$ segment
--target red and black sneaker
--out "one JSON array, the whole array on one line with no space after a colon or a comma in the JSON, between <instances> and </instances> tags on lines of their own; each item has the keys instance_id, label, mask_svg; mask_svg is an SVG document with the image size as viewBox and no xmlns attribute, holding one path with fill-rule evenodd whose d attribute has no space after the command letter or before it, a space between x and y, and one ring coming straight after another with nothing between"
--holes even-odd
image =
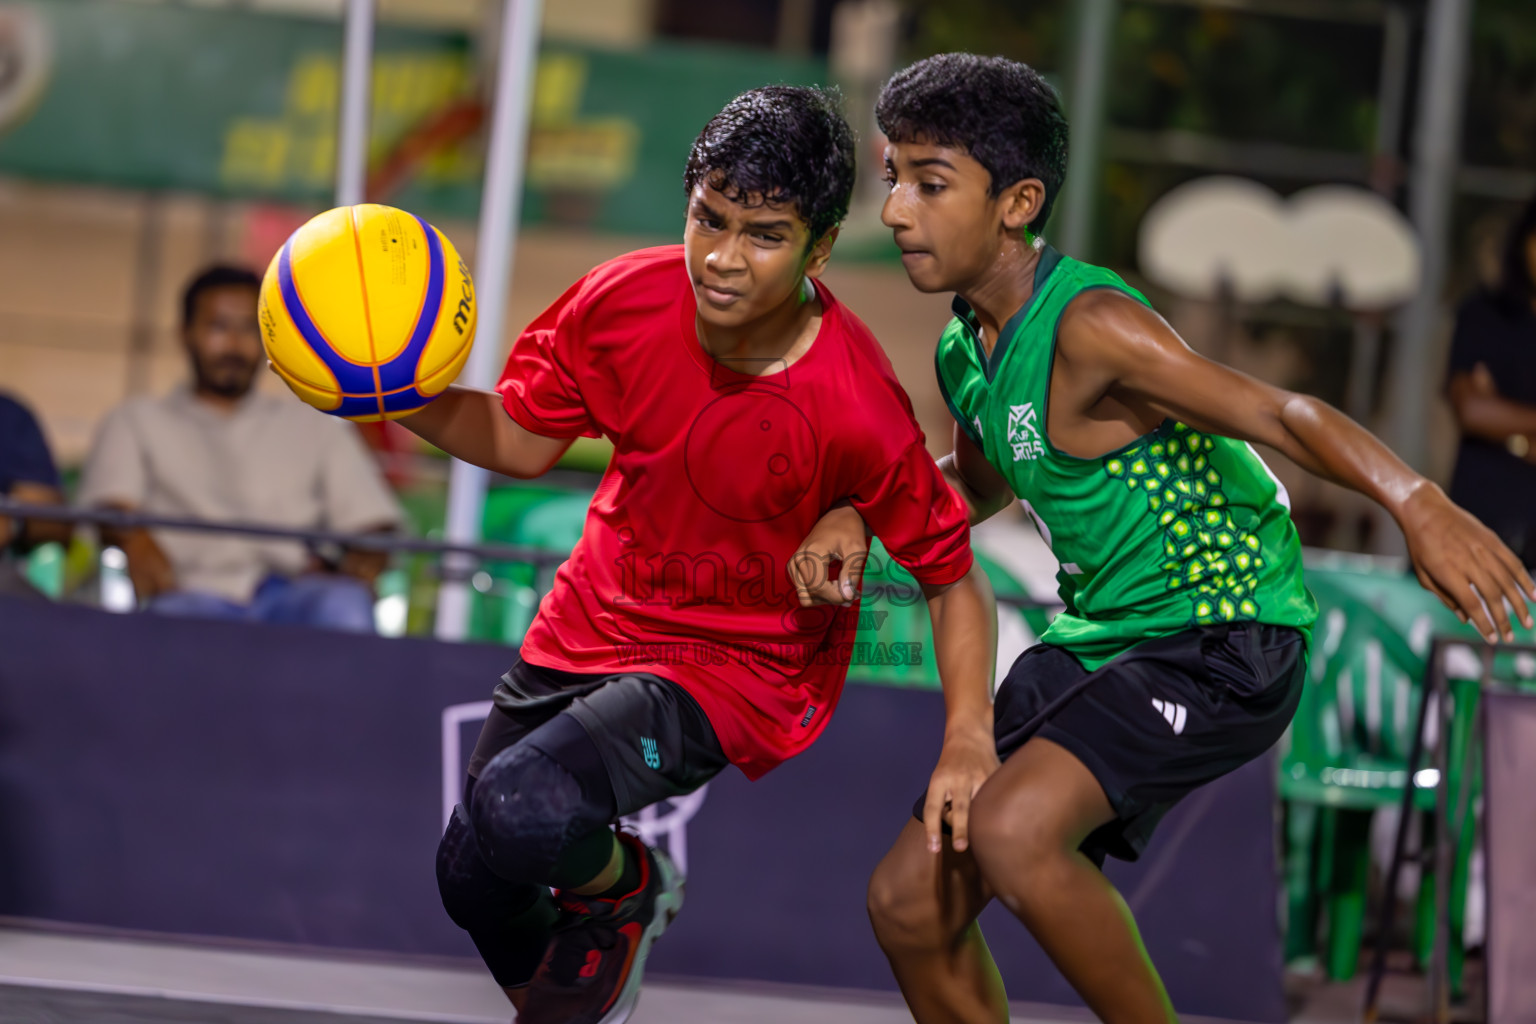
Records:
<instances>
[{"instance_id":1,"label":"red and black sneaker","mask_svg":"<svg viewBox=\"0 0 1536 1024\"><path fill-rule=\"evenodd\" d=\"M633 892L616 899L601 899L564 892L556 894L563 915L542 963L529 986L527 999L517 1019L519 1024L618 1024L628 1019L638 1001L643 970L650 947L678 914L683 900L683 878L664 852L646 847L637 837L621 832L619 838L638 858L641 879Z\"/></svg>"}]
</instances>

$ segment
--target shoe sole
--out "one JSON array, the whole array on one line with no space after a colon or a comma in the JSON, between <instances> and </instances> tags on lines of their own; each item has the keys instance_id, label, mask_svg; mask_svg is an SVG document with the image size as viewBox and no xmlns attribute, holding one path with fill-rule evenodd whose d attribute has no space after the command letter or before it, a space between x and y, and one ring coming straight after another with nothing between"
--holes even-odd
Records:
<instances>
[{"instance_id":1,"label":"shoe sole","mask_svg":"<svg viewBox=\"0 0 1536 1024\"><path fill-rule=\"evenodd\" d=\"M681 910L685 892L685 879L664 851L652 848L652 852L657 869L662 879L661 891L657 893L654 915L641 936L630 972L613 1006L597 1024L622 1024L628 1020L638 1003L645 964L652 944L664 933Z\"/></svg>"}]
</instances>

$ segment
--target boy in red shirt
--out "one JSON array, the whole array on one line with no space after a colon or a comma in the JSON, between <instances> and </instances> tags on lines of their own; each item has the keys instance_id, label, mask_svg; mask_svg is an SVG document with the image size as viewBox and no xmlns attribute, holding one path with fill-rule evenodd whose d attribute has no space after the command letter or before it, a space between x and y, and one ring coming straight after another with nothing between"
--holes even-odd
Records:
<instances>
[{"instance_id":1,"label":"boy in red shirt","mask_svg":"<svg viewBox=\"0 0 1536 1024\"><path fill-rule=\"evenodd\" d=\"M928 597L948 716L943 750L930 787L935 822L945 801L962 837L967 802L997 763L990 731L995 618L990 589L970 555L965 508L937 470L889 362L867 328L819 283L854 185L854 141L832 98L813 89L778 86L744 93L713 118L695 142L684 177L689 203L683 245L637 251L602 264L574 285L517 339L497 394L456 387L403 423L444 451L497 472L526 479L545 472L577 436L608 436L616 450L590 507L583 536L544 599L471 759L465 793L440 846L437 872L446 909L471 936L525 1024L622 1022L634 1008L647 949L681 906L681 882L665 855L609 828L615 818L699 787L731 763L754 779L813 743L829 719L844 683L858 608L801 609L785 569L801 541L834 504L849 502L921 584Z\"/></svg>"}]
</instances>

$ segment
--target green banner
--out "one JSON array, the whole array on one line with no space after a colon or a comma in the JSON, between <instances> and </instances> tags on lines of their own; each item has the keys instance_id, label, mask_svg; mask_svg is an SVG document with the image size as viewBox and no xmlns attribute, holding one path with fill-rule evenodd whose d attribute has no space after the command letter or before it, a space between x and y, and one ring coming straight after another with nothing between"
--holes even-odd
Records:
<instances>
[{"instance_id":1,"label":"green banner","mask_svg":"<svg viewBox=\"0 0 1536 1024\"><path fill-rule=\"evenodd\" d=\"M340 23L237 11L101 0L37 0L0 6L0 123L0 172L32 178L325 204L333 188L341 44ZM691 142L705 121L732 96L752 86L775 82L810 83L825 78L823 64L749 51L670 46L625 53L546 44L537 66L524 214L528 221L558 221L638 234L674 235L682 215L681 171ZM375 43L371 159L375 165L400 162L403 143L420 149L408 187L386 200L432 215L471 216L478 207L483 151L470 39L459 33L380 26Z\"/></svg>"}]
</instances>

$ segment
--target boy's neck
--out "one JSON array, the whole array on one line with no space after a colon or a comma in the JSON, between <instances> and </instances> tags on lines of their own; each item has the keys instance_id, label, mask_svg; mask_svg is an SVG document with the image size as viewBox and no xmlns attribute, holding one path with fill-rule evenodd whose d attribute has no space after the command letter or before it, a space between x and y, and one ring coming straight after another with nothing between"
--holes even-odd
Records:
<instances>
[{"instance_id":1,"label":"boy's neck","mask_svg":"<svg viewBox=\"0 0 1536 1024\"><path fill-rule=\"evenodd\" d=\"M710 356L734 371L746 375L772 374L781 371L804 355L814 342L823 310L819 296L810 280L803 277L801 285L790 298L770 312L752 321L733 327L713 326L697 315L695 321L699 344Z\"/></svg>"},{"instance_id":2,"label":"boy's neck","mask_svg":"<svg viewBox=\"0 0 1536 1024\"><path fill-rule=\"evenodd\" d=\"M1028 301L1033 293L1035 272L1042 252L1018 239L1010 238L999 255L975 282L960 291L960 296L976 314L983 348L989 356L999 341L1001 329Z\"/></svg>"}]
</instances>

